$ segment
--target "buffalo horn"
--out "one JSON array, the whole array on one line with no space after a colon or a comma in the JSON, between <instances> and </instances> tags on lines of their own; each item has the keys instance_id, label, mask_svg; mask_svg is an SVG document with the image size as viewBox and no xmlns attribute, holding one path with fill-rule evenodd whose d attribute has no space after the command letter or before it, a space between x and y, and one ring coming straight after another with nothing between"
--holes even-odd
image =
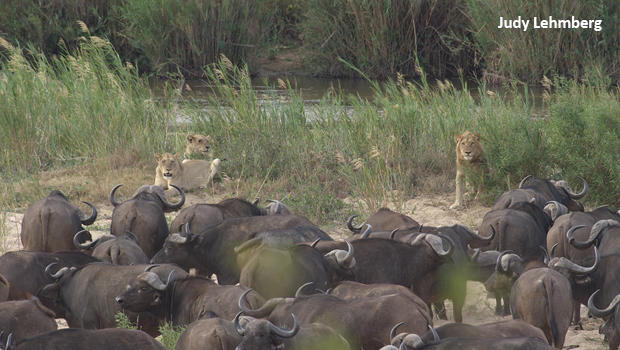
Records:
<instances>
[{"instance_id":1,"label":"buffalo horn","mask_svg":"<svg viewBox=\"0 0 620 350\"><path fill-rule=\"evenodd\" d=\"M427 234L424 238L427 243L431 246L438 256L447 257L451 255L454 249L455 244L453 240L447 236L440 234L436 235L432 234ZM448 242L449 246L448 250L443 250L443 244L441 238L445 239Z\"/></svg>"},{"instance_id":2,"label":"buffalo horn","mask_svg":"<svg viewBox=\"0 0 620 350\"><path fill-rule=\"evenodd\" d=\"M145 269L144 272L148 272L152 269L156 267L158 267L161 265L157 264L152 264L148 265Z\"/></svg>"},{"instance_id":3,"label":"buffalo horn","mask_svg":"<svg viewBox=\"0 0 620 350\"><path fill-rule=\"evenodd\" d=\"M559 182L559 181L555 183L556 187L559 187L565 190L568 195L571 199L575 199L577 200L582 198L586 195L588 188L588 184L584 178L580 177L578 177L582 182L583 183L583 187L582 191L578 193L574 193L567 182L563 181L564 182Z\"/></svg>"},{"instance_id":4,"label":"buffalo horn","mask_svg":"<svg viewBox=\"0 0 620 350\"><path fill-rule=\"evenodd\" d=\"M275 307L281 303L286 301L286 298L274 298L270 299L263 304L260 308L254 310L250 308L246 299L247 295L254 290L252 289L247 289L240 297L238 303L239 309L246 315L254 317L261 318L267 316Z\"/></svg>"},{"instance_id":5,"label":"buffalo horn","mask_svg":"<svg viewBox=\"0 0 620 350\"><path fill-rule=\"evenodd\" d=\"M253 206L259 205L257 204L260 202L260 198L258 197L256 197L254 201L252 203Z\"/></svg>"},{"instance_id":6,"label":"buffalo horn","mask_svg":"<svg viewBox=\"0 0 620 350\"><path fill-rule=\"evenodd\" d=\"M590 312L593 316L600 317L605 317L609 315L613 312L615 308L620 302L620 294L616 295L607 308L603 309L598 309L594 304L594 298L596 294L600 291L600 288L589 297L588 302L588 308Z\"/></svg>"},{"instance_id":7,"label":"buffalo horn","mask_svg":"<svg viewBox=\"0 0 620 350\"><path fill-rule=\"evenodd\" d=\"M270 322L269 323L270 328L273 333L282 338L290 338L296 335L300 329L300 326L296 319L295 315L291 313L293 320L293 328L289 330L284 329L277 326Z\"/></svg>"},{"instance_id":8,"label":"buffalo horn","mask_svg":"<svg viewBox=\"0 0 620 350\"><path fill-rule=\"evenodd\" d=\"M91 243L81 243L82 239L84 241L92 240L92 237L88 230L80 230L74 235L73 240L74 246L80 249L82 249L87 250L93 247L97 244L99 240L98 239L90 242Z\"/></svg>"},{"instance_id":9,"label":"buffalo horn","mask_svg":"<svg viewBox=\"0 0 620 350\"><path fill-rule=\"evenodd\" d=\"M347 221L347 226L349 230L356 234L360 233L364 223L363 223L358 227L354 227L352 221L353 223L354 218L358 217L356 216L358 215L353 215L349 217Z\"/></svg>"},{"instance_id":10,"label":"buffalo horn","mask_svg":"<svg viewBox=\"0 0 620 350\"><path fill-rule=\"evenodd\" d=\"M279 214L283 206L282 202L278 201L279 200L268 199L265 201L276 204L275 205L275 209L273 209L272 214Z\"/></svg>"},{"instance_id":11,"label":"buffalo horn","mask_svg":"<svg viewBox=\"0 0 620 350\"><path fill-rule=\"evenodd\" d=\"M167 211L172 211L177 210L181 208L185 202L185 194L182 189L175 185L171 184L170 186L176 189L178 193L179 193L181 197L179 201L176 203L170 203L166 197L165 196L165 195L158 194Z\"/></svg>"},{"instance_id":12,"label":"buffalo horn","mask_svg":"<svg viewBox=\"0 0 620 350\"><path fill-rule=\"evenodd\" d=\"M314 284L314 282L307 282L303 284L296 290L294 297L295 295L295 298L298 298L302 296L305 296L304 292L305 288L309 287L309 286Z\"/></svg>"},{"instance_id":13,"label":"buffalo horn","mask_svg":"<svg viewBox=\"0 0 620 350\"><path fill-rule=\"evenodd\" d=\"M13 333L9 333L5 347L6 350L8 350L11 346L12 345Z\"/></svg>"},{"instance_id":14,"label":"buffalo horn","mask_svg":"<svg viewBox=\"0 0 620 350\"><path fill-rule=\"evenodd\" d=\"M154 273L149 271L150 272L144 272L140 274L138 278L143 281L150 285L152 287L157 290L162 291L166 289L167 285L162 282L158 275Z\"/></svg>"},{"instance_id":15,"label":"buffalo horn","mask_svg":"<svg viewBox=\"0 0 620 350\"><path fill-rule=\"evenodd\" d=\"M235 329L238 334L243 337L245 333L245 330L241 324L240 325L239 319L243 312L244 311L241 311L237 313L234 319L234 323Z\"/></svg>"},{"instance_id":16,"label":"buffalo horn","mask_svg":"<svg viewBox=\"0 0 620 350\"><path fill-rule=\"evenodd\" d=\"M495 237L496 233L496 232L493 226L491 224L490 226L491 230L491 234L487 237L480 235L480 234L469 229L467 229L468 233L476 239L480 240L481 241L490 242Z\"/></svg>"},{"instance_id":17,"label":"buffalo horn","mask_svg":"<svg viewBox=\"0 0 620 350\"><path fill-rule=\"evenodd\" d=\"M506 250L506 251L501 252L498 256L496 263L495 271L500 272L508 272L504 270L502 264L502 257L507 254L512 253L514 252L510 250Z\"/></svg>"},{"instance_id":18,"label":"buffalo horn","mask_svg":"<svg viewBox=\"0 0 620 350\"><path fill-rule=\"evenodd\" d=\"M369 224L365 225L367 226L365 230L361 235L360 239L364 239L368 238L372 231L372 226Z\"/></svg>"},{"instance_id":19,"label":"buffalo horn","mask_svg":"<svg viewBox=\"0 0 620 350\"><path fill-rule=\"evenodd\" d=\"M572 272L578 274L586 274L590 273L594 271L598 265L600 261L600 257L598 251L598 250L595 246L594 249L595 261L592 267L586 267L579 265L575 263L569 259L562 257L555 261L556 262L552 261L550 267L559 267L567 269Z\"/></svg>"},{"instance_id":20,"label":"buffalo horn","mask_svg":"<svg viewBox=\"0 0 620 350\"><path fill-rule=\"evenodd\" d=\"M523 178L519 184L519 189L522 189L525 184L530 177L532 177L532 175L527 175L527 176Z\"/></svg>"},{"instance_id":21,"label":"buffalo horn","mask_svg":"<svg viewBox=\"0 0 620 350\"><path fill-rule=\"evenodd\" d=\"M70 268L68 267L63 267L53 274L51 274L50 270L52 265L57 265L57 263L51 263L46 267L45 272L48 273L49 276L55 279L57 279L61 278L64 274L70 270Z\"/></svg>"},{"instance_id":22,"label":"buffalo horn","mask_svg":"<svg viewBox=\"0 0 620 350\"><path fill-rule=\"evenodd\" d=\"M552 247L549 253L549 256L550 260L553 260L555 256L555 250L559 244L559 242L557 243L555 243Z\"/></svg>"},{"instance_id":23,"label":"buffalo horn","mask_svg":"<svg viewBox=\"0 0 620 350\"><path fill-rule=\"evenodd\" d=\"M578 228L586 226L581 225L573 227L567 232L567 236L569 243L578 248L586 248L592 245L600 235L605 229L611 226L620 226L620 223L617 221L609 219L605 220L599 220L592 226L589 237L585 242L577 242L573 237L573 231Z\"/></svg>"},{"instance_id":24,"label":"buffalo horn","mask_svg":"<svg viewBox=\"0 0 620 350\"><path fill-rule=\"evenodd\" d=\"M319 238L316 239L316 240L312 242L310 246L313 248L316 248L316 246L321 239Z\"/></svg>"},{"instance_id":25,"label":"buffalo horn","mask_svg":"<svg viewBox=\"0 0 620 350\"><path fill-rule=\"evenodd\" d=\"M544 254L544 259L543 261L545 265L548 265L551 259L550 258L547 250L544 246L540 245L539 247L539 249L540 247ZM554 246L555 248L555 245Z\"/></svg>"},{"instance_id":26,"label":"buffalo horn","mask_svg":"<svg viewBox=\"0 0 620 350\"><path fill-rule=\"evenodd\" d=\"M391 329L390 334L390 341L392 341L396 335L397 328L401 327L400 326L405 324L405 322L399 322Z\"/></svg>"},{"instance_id":27,"label":"buffalo horn","mask_svg":"<svg viewBox=\"0 0 620 350\"><path fill-rule=\"evenodd\" d=\"M473 254L470 257L470 261L476 263L477 259L479 256L481 251L480 248L477 248L473 250Z\"/></svg>"},{"instance_id":28,"label":"buffalo horn","mask_svg":"<svg viewBox=\"0 0 620 350\"><path fill-rule=\"evenodd\" d=\"M115 186L114 186L110 194L110 201L113 206L116 207L121 204L115 199L115 193L118 188L122 186L123 186L123 184L119 184Z\"/></svg>"},{"instance_id":29,"label":"buffalo horn","mask_svg":"<svg viewBox=\"0 0 620 350\"><path fill-rule=\"evenodd\" d=\"M81 202L91 207L91 216L87 218L82 220L83 219L80 220L83 225L89 225L93 224L97 217L97 210L95 206L91 203L86 201L83 201Z\"/></svg>"},{"instance_id":30,"label":"buffalo horn","mask_svg":"<svg viewBox=\"0 0 620 350\"><path fill-rule=\"evenodd\" d=\"M339 254L336 254L337 260L339 265L349 268L353 267L355 263L354 256L354 249L352 245L348 240L344 240L347 245L348 250L344 256L344 257L340 258Z\"/></svg>"},{"instance_id":31,"label":"buffalo horn","mask_svg":"<svg viewBox=\"0 0 620 350\"><path fill-rule=\"evenodd\" d=\"M125 236L126 236L131 239L135 242L138 243L139 241L138 237L132 232L127 230L125 232Z\"/></svg>"},{"instance_id":32,"label":"buffalo horn","mask_svg":"<svg viewBox=\"0 0 620 350\"><path fill-rule=\"evenodd\" d=\"M396 234L399 230L399 228L395 228L397 229L392 230L390 234L390 240L394 240Z\"/></svg>"},{"instance_id":33,"label":"buffalo horn","mask_svg":"<svg viewBox=\"0 0 620 350\"><path fill-rule=\"evenodd\" d=\"M433 335L435 343L440 341L440 338L437 332L433 326L429 324L429 325L426 326L429 328Z\"/></svg>"}]
</instances>

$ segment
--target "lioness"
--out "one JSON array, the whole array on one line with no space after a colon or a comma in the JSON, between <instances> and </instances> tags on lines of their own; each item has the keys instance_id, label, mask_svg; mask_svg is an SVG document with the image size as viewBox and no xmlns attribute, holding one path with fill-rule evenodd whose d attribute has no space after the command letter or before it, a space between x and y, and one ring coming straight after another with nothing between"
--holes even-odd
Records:
<instances>
[{"instance_id":1,"label":"lioness","mask_svg":"<svg viewBox=\"0 0 620 350\"><path fill-rule=\"evenodd\" d=\"M203 159L210 160L212 156L210 151L211 145L211 138L208 134L207 136L199 134L189 134L186 139L187 143L184 155L185 159Z\"/></svg>"},{"instance_id":2,"label":"lioness","mask_svg":"<svg viewBox=\"0 0 620 350\"><path fill-rule=\"evenodd\" d=\"M464 191L463 187L466 173L469 175L475 175L475 185L476 199L479 195L482 177L480 171L484 170L481 164L485 161L480 141L480 134L465 131L462 135L456 134L454 138L456 145L456 163L457 167L456 176L456 196L454 204L449 207L452 209L457 208L463 205L464 201ZM473 180L474 176L468 176L468 181L471 185L471 180Z\"/></svg>"},{"instance_id":3,"label":"lioness","mask_svg":"<svg viewBox=\"0 0 620 350\"><path fill-rule=\"evenodd\" d=\"M156 153L155 156L157 163L155 178L155 185L163 187L165 189L169 188L169 185L175 185L180 187L184 190L188 190L207 185L219 170L221 161L215 158L212 162L204 160L185 160L180 163L178 154L165 153L163 154Z\"/></svg>"}]
</instances>

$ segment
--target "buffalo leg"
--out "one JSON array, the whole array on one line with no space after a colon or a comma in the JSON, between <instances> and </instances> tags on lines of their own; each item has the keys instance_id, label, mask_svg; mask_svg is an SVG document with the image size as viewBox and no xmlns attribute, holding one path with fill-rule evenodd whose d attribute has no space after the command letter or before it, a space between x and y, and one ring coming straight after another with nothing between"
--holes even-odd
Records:
<instances>
[{"instance_id":1,"label":"buffalo leg","mask_svg":"<svg viewBox=\"0 0 620 350\"><path fill-rule=\"evenodd\" d=\"M497 315L502 315L502 298L501 296L496 294L495 298L496 302L495 313Z\"/></svg>"},{"instance_id":2,"label":"buffalo leg","mask_svg":"<svg viewBox=\"0 0 620 350\"><path fill-rule=\"evenodd\" d=\"M510 309L509 299L509 295L504 295L503 298L504 305L503 306L503 311L502 316L506 316L511 314Z\"/></svg>"},{"instance_id":3,"label":"buffalo leg","mask_svg":"<svg viewBox=\"0 0 620 350\"><path fill-rule=\"evenodd\" d=\"M446 309L443 301L435 303L433 305L437 314L437 317L442 320L447 320Z\"/></svg>"},{"instance_id":4,"label":"buffalo leg","mask_svg":"<svg viewBox=\"0 0 620 350\"><path fill-rule=\"evenodd\" d=\"M572 324L575 325L575 329L578 330L583 330L583 327L580 318L580 306L581 306L580 302L574 300L573 303L573 311Z\"/></svg>"}]
</instances>

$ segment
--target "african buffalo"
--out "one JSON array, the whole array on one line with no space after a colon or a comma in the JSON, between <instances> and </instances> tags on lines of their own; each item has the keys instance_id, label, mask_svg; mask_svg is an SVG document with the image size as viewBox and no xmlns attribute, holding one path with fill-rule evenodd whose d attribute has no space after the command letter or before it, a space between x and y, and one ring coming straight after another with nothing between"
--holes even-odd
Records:
<instances>
[{"instance_id":1,"label":"african buffalo","mask_svg":"<svg viewBox=\"0 0 620 350\"><path fill-rule=\"evenodd\" d=\"M306 296L298 294L297 298L277 298L269 299L261 308L254 310L250 309L245 302L246 290L239 301L240 309L247 315L254 317L264 317L281 327L292 328L291 314L294 314L302 327L317 322L325 324L344 336L353 349L376 349L388 341L388 333L394 323L405 322L405 327L411 332L419 332L425 329L431 321L426 309L420 307L409 299L398 294L362 298L351 300L344 300L330 295L316 294Z\"/></svg>"},{"instance_id":2,"label":"african buffalo","mask_svg":"<svg viewBox=\"0 0 620 350\"><path fill-rule=\"evenodd\" d=\"M266 214L265 210L258 207L254 204L239 198L229 198L214 204L199 203L182 209L173 220L170 225L170 232L176 232L180 227L189 223L190 230L194 232L201 231L213 226L218 225L226 219L234 217L239 217L258 216Z\"/></svg>"},{"instance_id":3,"label":"african buffalo","mask_svg":"<svg viewBox=\"0 0 620 350\"><path fill-rule=\"evenodd\" d=\"M570 283L564 275L550 268L536 268L524 272L515 282L511 291L510 302L513 319L521 319L541 329L545 334L549 343L558 348L562 348L572 316L572 308L567 306L572 304L572 295Z\"/></svg>"},{"instance_id":4,"label":"african buffalo","mask_svg":"<svg viewBox=\"0 0 620 350\"><path fill-rule=\"evenodd\" d=\"M175 277L174 274L167 276L167 279L162 279L156 274L150 271L155 265L151 265L136 277L130 281L125 290L114 299L126 310L134 312L148 312L161 322L171 322L176 325L186 325L207 314L231 320L239 311L237 302L241 294L249 288L239 286L219 285L207 278L192 276L183 276ZM264 299L259 295L253 293L251 303L255 307L262 305Z\"/></svg>"},{"instance_id":5,"label":"african buffalo","mask_svg":"<svg viewBox=\"0 0 620 350\"><path fill-rule=\"evenodd\" d=\"M320 289L325 290L340 280L353 278L352 270L355 265L354 253L351 244L347 242L348 251L339 250L337 249L329 252L324 255L309 245L299 245L286 249L278 249L264 246L255 250L254 254L241 270L240 279L240 284L254 289L261 295L268 299L279 297L293 296L298 288L306 282L314 282L315 287Z\"/></svg>"},{"instance_id":6,"label":"african buffalo","mask_svg":"<svg viewBox=\"0 0 620 350\"><path fill-rule=\"evenodd\" d=\"M25 250L34 251L51 252L75 250L72 239L74 234L83 229L81 225L91 225L96 219L97 215L97 211L93 204L87 202L83 202L92 208L92 212L91 216L87 218L83 218L84 215L81 210L71 204L61 191L54 190L46 197L35 202L29 206L23 216L20 237Z\"/></svg>"},{"instance_id":7,"label":"african buffalo","mask_svg":"<svg viewBox=\"0 0 620 350\"><path fill-rule=\"evenodd\" d=\"M513 204L519 202L532 202L542 210L548 202L555 201L560 203L567 207L568 211L583 211L583 205L576 200L583 198L587 192L588 188L587 182L582 178L583 187L582 191L578 193L574 193L567 182L563 180L552 180L536 178L529 175L521 180L518 189L511 190L506 192L499 197L493 206L493 210L509 208Z\"/></svg>"},{"instance_id":8,"label":"african buffalo","mask_svg":"<svg viewBox=\"0 0 620 350\"><path fill-rule=\"evenodd\" d=\"M494 272L483 282L487 292L495 298L496 302L495 315L510 315L509 302L510 293L513 285L523 271L523 260L517 255L506 251L498 254L494 265ZM496 253L496 251L488 251L487 253L491 252ZM504 303L502 308L502 299Z\"/></svg>"},{"instance_id":9,"label":"african buffalo","mask_svg":"<svg viewBox=\"0 0 620 350\"><path fill-rule=\"evenodd\" d=\"M166 238L163 248L151 259L151 263L160 263L167 262L174 263L186 269L197 268L201 275L209 276L213 273L217 274L218 282L222 284L234 284L238 282L241 269L237 264L234 248L242 243L255 237L260 233L264 231L297 227L302 226L314 226L309 220L304 217L296 215L274 215L272 216L258 216L235 218L228 219L218 225L194 234L185 229L185 233L174 233Z\"/></svg>"},{"instance_id":10,"label":"african buffalo","mask_svg":"<svg viewBox=\"0 0 620 350\"><path fill-rule=\"evenodd\" d=\"M441 339L450 338L479 338L483 339L502 338L527 337L540 338L543 342L547 342L545 335L541 329L521 320L503 320L484 324L474 325L459 323L451 323L440 326L435 329L436 333ZM425 343L430 343L435 339L432 331L427 331L420 339Z\"/></svg>"},{"instance_id":11,"label":"african buffalo","mask_svg":"<svg viewBox=\"0 0 620 350\"><path fill-rule=\"evenodd\" d=\"M74 243L76 247L85 251L89 251L92 249L92 256L102 261L118 265L148 264L149 259L137 243L137 238L133 233L129 232L122 236L103 236L89 243L81 243L92 239L88 231L83 230L75 234L74 239Z\"/></svg>"},{"instance_id":12,"label":"african buffalo","mask_svg":"<svg viewBox=\"0 0 620 350\"><path fill-rule=\"evenodd\" d=\"M424 309L426 314L430 314L428 307L423 300L409 289L403 286L394 284L385 284L381 283L373 284L367 284L351 281L342 281L328 290L327 294L333 295L345 300L351 300L369 297L375 297L389 295L398 294L408 299L417 305L420 309Z\"/></svg>"},{"instance_id":13,"label":"african buffalo","mask_svg":"<svg viewBox=\"0 0 620 350\"><path fill-rule=\"evenodd\" d=\"M70 327L93 329L115 327L115 315L122 310L121 306L115 301L115 297L123 292L128 284L144 271L147 265L113 265L106 263L92 263L79 269L64 267L53 273L55 266L50 264L46 270L57 280L45 286L39 291L38 296L44 304L55 312L58 317L64 317ZM138 313L126 312L132 322L138 321L138 326L150 334L156 335L158 324L152 315L145 313ZM152 271L162 278L166 278L172 270L178 277L187 274L181 269L172 265L161 265L155 267Z\"/></svg>"},{"instance_id":14,"label":"african buffalo","mask_svg":"<svg viewBox=\"0 0 620 350\"><path fill-rule=\"evenodd\" d=\"M236 346L241 342L241 338L236 331L232 321L219 318L209 318L198 320L189 324L176 343L175 350L194 350L199 349L222 350L235 350Z\"/></svg>"},{"instance_id":15,"label":"african buffalo","mask_svg":"<svg viewBox=\"0 0 620 350\"><path fill-rule=\"evenodd\" d=\"M7 345L4 350L64 350L68 349L75 350L106 350L110 349L119 350L166 350L163 346L149 335L139 330L120 329L116 328L93 330L68 328L45 333L12 344L12 339L7 341Z\"/></svg>"},{"instance_id":16,"label":"african buffalo","mask_svg":"<svg viewBox=\"0 0 620 350\"><path fill-rule=\"evenodd\" d=\"M110 194L110 201L114 207L111 223L111 234L117 236L123 236L128 231L134 233L138 239L138 243L146 255L150 258L163 246L164 241L170 232L169 232L164 213L177 210L181 208L185 201L185 195L183 191L174 185L170 185L177 190L181 196L180 200L176 203L170 203L166 197L162 188L158 186L150 185L141 186L130 199L120 203L115 198L115 192L123 185L119 184L114 187Z\"/></svg>"},{"instance_id":17,"label":"african buffalo","mask_svg":"<svg viewBox=\"0 0 620 350\"><path fill-rule=\"evenodd\" d=\"M17 341L50 331L57 330L57 325L55 319L56 316L54 312L43 305L36 296L28 300L7 301L0 303L0 330L6 334L12 333L14 341Z\"/></svg>"},{"instance_id":18,"label":"african buffalo","mask_svg":"<svg viewBox=\"0 0 620 350\"><path fill-rule=\"evenodd\" d=\"M396 229L406 230L409 229L417 229L420 225L417 221L403 214L395 212L385 207L379 209L376 213L371 216L363 223L358 227L353 226L353 219L358 215L354 215L348 218L347 223L347 227L355 234L360 234L363 227L368 225L372 226L375 231L390 231Z\"/></svg>"},{"instance_id":19,"label":"african buffalo","mask_svg":"<svg viewBox=\"0 0 620 350\"><path fill-rule=\"evenodd\" d=\"M50 263L57 263L59 268L69 266L80 267L93 262L98 262L99 260L86 254L77 251L59 252L55 253L22 251L12 251L0 256L0 274L4 276L9 284L8 300L28 299L30 295L35 295L44 286L55 281L44 270Z\"/></svg>"},{"instance_id":20,"label":"african buffalo","mask_svg":"<svg viewBox=\"0 0 620 350\"><path fill-rule=\"evenodd\" d=\"M331 328L320 323L313 323L301 326L297 322L294 314L291 315L293 320L293 326L289 329L284 329L277 326L268 320L262 319L251 319L242 324L239 319L242 313L241 311L234 319L235 329L242 339L235 350L269 350L282 348L293 350L346 350L350 349L348 342Z\"/></svg>"}]
</instances>

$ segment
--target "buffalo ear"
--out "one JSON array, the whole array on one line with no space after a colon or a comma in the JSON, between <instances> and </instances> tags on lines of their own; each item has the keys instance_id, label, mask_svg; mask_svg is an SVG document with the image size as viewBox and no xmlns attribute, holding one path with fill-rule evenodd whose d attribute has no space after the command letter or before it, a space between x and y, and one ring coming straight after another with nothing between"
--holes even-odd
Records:
<instances>
[{"instance_id":1,"label":"buffalo ear","mask_svg":"<svg viewBox=\"0 0 620 350\"><path fill-rule=\"evenodd\" d=\"M454 137L454 138L455 143L459 144L458 143L460 140L461 139L461 135L457 133L456 133Z\"/></svg>"},{"instance_id":2,"label":"buffalo ear","mask_svg":"<svg viewBox=\"0 0 620 350\"><path fill-rule=\"evenodd\" d=\"M190 134L188 134L187 137L187 141L191 143L194 141L194 135Z\"/></svg>"},{"instance_id":3,"label":"buffalo ear","mask_svg":"<svg viewBox=\"0 0 620 350\"><path fill-rule=\"evenodd\" d=\"M155 160L157 161L161 160L162 156L160 153L155 153L154 156Z\"/></svg>"}]
</instances>

